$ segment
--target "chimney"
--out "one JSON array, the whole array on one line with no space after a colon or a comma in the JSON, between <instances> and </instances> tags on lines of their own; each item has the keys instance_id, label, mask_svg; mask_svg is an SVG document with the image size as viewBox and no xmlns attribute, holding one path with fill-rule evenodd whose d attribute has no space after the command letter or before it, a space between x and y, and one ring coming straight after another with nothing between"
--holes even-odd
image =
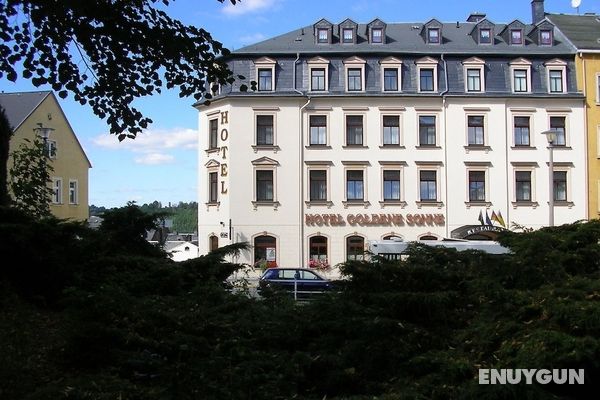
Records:
<instances>
[{"instance_id":1,"label":"chimney","mask_svg":"<svg viewBox=\"0 0 600 400\"><path fill-rule=\"evenodd\" d=\"M543 20L545 18L544 1L545 0L532 0L531 4L532 8L532 24L536 24Z\"/></svg>"}]
</instances>

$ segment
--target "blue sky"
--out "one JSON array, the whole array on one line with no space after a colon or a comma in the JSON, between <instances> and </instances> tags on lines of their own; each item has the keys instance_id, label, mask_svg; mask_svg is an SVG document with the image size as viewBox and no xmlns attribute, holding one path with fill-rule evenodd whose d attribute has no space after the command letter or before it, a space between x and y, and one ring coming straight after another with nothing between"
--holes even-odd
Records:
<instances>
[{"instance_id":1,"label":"blue sky","mask_svg":"<svg viewBox=\"0 0 600 400\"><path fill-rule=\"evenodd\" d=\"M94 167L90 170L89 203L97 206L118 207L132 201L142 204L158 200L164 204L197 201L197 112L192 106L193 98L180 99L176 91L164 90L163 94L141 99L134 104L145 114L154 120L153 124L134 140L119 142L115 136L108 133L107 125L92 113L90 108L80 105L69 98L59 101ZM215 0L175 0L167 9L170 15L190 24L205 28L227 47L233 50L313 23L324 17L336 24L348 17L359 23L366 23L377 17L387 22L425 22L432 18L445 22L465 21L471 12L484 12L492 22L505 24L517 18L526 23L531 23L531 0L332 0L322 1L306 0L243 0L233 7L229 2L222 4ZM545 12L577 14L577 9L571 7L571 0L545 0ZM0 90L7 92L49 89L35 87L21 77L15 84L0 78ZM593 12L600 15L600 0L582 0L578 13Z\"/></svg>"}]
</instances>

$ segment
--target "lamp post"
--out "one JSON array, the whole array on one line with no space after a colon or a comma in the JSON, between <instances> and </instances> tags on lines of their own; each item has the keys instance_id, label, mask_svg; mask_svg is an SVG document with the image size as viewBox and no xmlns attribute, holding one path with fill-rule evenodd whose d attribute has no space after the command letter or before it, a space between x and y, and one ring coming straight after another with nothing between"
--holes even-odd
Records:
<instances>
[{"instance_id":1,"label":"lamp post","mask_svg":"<svg viewBox=\"0 0 600 400\"><path fill-rule=\"evenodd\" d=\"M544 131L541 133L545 135L548 142L549 156L549 226L554 226L554 179L553 150L555 141L557 137L556 130L551 129L551 130Z\"/></svg>"}]
</instances>

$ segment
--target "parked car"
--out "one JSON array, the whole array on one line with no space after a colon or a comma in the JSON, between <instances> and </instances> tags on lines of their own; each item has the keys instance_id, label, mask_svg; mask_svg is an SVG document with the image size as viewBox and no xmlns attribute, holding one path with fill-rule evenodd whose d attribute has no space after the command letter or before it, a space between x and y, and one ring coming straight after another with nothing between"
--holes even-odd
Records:
<instances>
[{"instance_id":1,"label":"parked car","mask_svg":"<svg viewBox=\"0 0 600 400\"><path fill-rule=\"evenodd\" d=\"M282 290L287 291L293 294L298 298L304 298L333 289L333 282L320 275L315 271L305 268L270 268L263 273L259 280L258 288L259 292L264 293L273 290Z\"/></svg>"}]
</instances>

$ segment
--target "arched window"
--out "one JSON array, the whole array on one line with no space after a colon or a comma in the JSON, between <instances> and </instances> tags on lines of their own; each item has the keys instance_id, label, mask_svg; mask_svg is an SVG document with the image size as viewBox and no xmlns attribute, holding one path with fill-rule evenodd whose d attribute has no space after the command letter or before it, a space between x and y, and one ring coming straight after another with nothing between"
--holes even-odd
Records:
<instances>
[{"instance_id":1,"label":"arched window","mask_svg":"<svg viewBox=\"0 0 600 400\"><path fill-rule=\"evenodd\" d=\"M219 245L218 244L218 237L214 235L211 235L209 238L209 251L213 251L217 249L218 249Z\"/></svg>"},{"instance_id":2,"label":"arched window","mask_svg":"<svg viewBox=\"0 0 600 400\"><path fill-rule=\"evenodd\" d=\"M403 240L401 236L395 235L387 235L383 237L383 240Z\"/></svg>"},{"instance_id":3,"label":"arched window","mask_svg":"<svg viewBox=\"0 0 600 400\"><path fill-rule=\"evenodd\" d=\"M364 260L364 238L359 236L351 236L346 239L346 246L347 260Z\"/></svg>"},{"instance_id":4,"label":"arched window","mask_svg":"<svg viewBox=\"0 0 600 400\"><path fill-rule=\"evenodd\" d=\"M420 236L419 240L424 241L434 241L438 240L438 238L434 236L430 235L425 235L421 237Z\"/></svg>"},{"instance_id":5,"label":"arched window","mask_svg":"<svg viewBox=\"0 0 600 400\"><path fill-rule=\"evenodd\" d=\"M327 246L328 242L326 237L322 236L314 236L309 239L309 260L327 260Z\"/></svg>"},{"instance_id":6,"label":"arched window","mask_svg":"<svg viewBox=\"0 0 600 400\"><path fill-rule=\"evenodd\" d=\"M276 262L276 238L272 236L266 235L263 235L255 237L254 242L254 262L263 261L268 261Z\"/></svg>"}]
</instances>

